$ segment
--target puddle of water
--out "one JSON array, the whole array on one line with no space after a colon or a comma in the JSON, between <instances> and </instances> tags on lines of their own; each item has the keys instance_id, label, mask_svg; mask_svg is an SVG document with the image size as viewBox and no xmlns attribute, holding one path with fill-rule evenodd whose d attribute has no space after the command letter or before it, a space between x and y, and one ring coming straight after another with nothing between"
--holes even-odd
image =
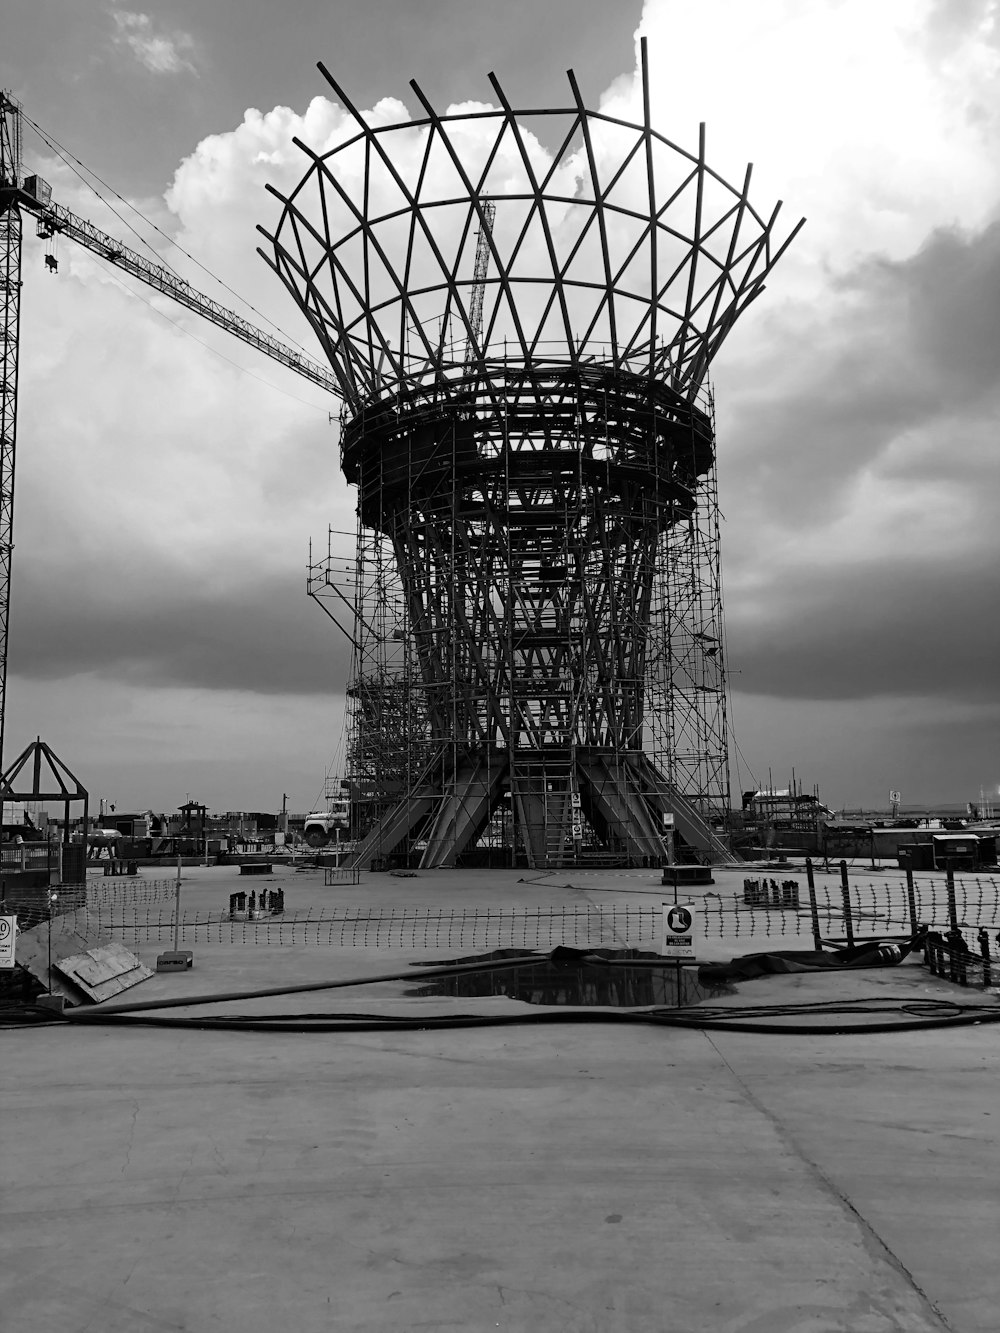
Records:
<instances>
[{"instance_id":1,"label":"puddle of water","mask_svg":"<svg viewBox=\"0 0 1000 1333\"><path fill-rule=\"evenodd\" d=\"M555 960L540 954L537 961L515 968L489 967L506 957L523 956L522 950L498 950L486 955L451 960L452 964L482 962L483 968L435 979L406 992L408 996L447 996L467 998L503 996L538 1005L595 1006L607 1007L690 1006L736 992L731 985L700 985L696 967L681 967L678 989L678 968L654 955L633 950L601 951L601 960ZM630 968L629 961L650 960Z\"/></svg>"}]
</instances>

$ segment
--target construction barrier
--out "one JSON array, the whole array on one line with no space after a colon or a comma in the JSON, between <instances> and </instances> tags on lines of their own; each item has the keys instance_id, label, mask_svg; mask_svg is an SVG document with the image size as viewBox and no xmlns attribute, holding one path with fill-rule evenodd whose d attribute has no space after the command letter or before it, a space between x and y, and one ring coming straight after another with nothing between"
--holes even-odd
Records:
<instances>
[{"instance_id":1,"label":"construction barrier","mask_svg":"<svg viewBox=\"0 0 1000 1333\"><path fill-rule=\"evenodd\" d=\"M302 910L286 904L282 895L280 912L263 916L226 910L181 912L180 937L184 944L254 944L419 949L551 948L561 944L582 946L655 947L661 932L661 906L657 903L621 903L509 908L473 907L445 910L415 907L323 906ZM939 880L907 885L872 883L842 887L810 887L808 904L796 906L799 896L779 883L777 904L768 882L768 893L732 894L707 893L694 902L701 938L733 941L734 948L744 941L810 938L836 944L884 934L910 934L916 924L964 941L969 950L980 951L979 932L1000 925L1000 879L978 877L945 884ZM138 944L163 940L172 936L174 880L137 883L138 899L88 892L88 904L53 921L54 931L60 921Z\"/></svg>"}]
</instances>

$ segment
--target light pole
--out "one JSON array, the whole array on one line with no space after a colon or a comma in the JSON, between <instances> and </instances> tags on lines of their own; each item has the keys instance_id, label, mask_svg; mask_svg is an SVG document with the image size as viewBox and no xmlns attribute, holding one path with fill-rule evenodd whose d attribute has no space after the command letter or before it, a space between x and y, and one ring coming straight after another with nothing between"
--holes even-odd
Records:
<instances>
[{"instance_id":1,"label":"light pole","mask_svg":"<svg viewBox=\"0 0 1000 1333\"><path fill-rule=\"evenodd\" d=\"M52 993L52 924L53 904L58 901L58 892L48 890L48 969L47 976L49 993Z\"/></svg>"}]
</instances>

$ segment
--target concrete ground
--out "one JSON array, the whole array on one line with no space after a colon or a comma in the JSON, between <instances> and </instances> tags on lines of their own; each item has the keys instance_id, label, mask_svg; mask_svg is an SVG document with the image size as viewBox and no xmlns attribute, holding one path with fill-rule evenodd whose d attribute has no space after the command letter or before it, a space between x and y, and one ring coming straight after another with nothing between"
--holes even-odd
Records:
<instances>
[{"instance_id":1,"label":"concrete ground","mask_svg":"<svg viewBox=\"0 0 1000 1333\"><path fill-rule=\"evenodd\" d=\"M65 1026L4 1032L1 1309L4 1325L68 1333L171 1330L525 1330L673 1330L703 1333L988 1333L1000 1325L1000 1206L996 1184L1000 1025L912 1033L761 1035L595 1024L306 1034ZM409 879L370 875L358 886L331 886L292 870L281 882L295 911L313 897L327 904L516 905L663 897L655 874L578 876L446 872ZM212 944L197 947L191 972L157 975L120 999L136 1001L401 971L432 957L394 949ZM959 998L995 1004L993 996L954 990L913 964L866 974L772 977L742 984L730 1005L858 997ZM414 999L399 983L214 1006L219 1012L537 1013L513 1000ZM183 911L227 903L234 871L184 871ZM767 940L714 941L712 957L766 948ZM166 944L137 948L148 964Z\"/></svg>"}]
</instances>

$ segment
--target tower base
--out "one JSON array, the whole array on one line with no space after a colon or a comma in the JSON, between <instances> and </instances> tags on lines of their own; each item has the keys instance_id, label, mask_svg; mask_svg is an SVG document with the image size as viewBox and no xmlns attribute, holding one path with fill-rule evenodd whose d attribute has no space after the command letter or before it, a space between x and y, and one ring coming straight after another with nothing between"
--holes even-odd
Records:
<instances>
[{"instance_id":1,"label":"tower base","mask_svg":"<svg viewBox=\"0 0 1000 1333\"><path fill-rule=\"evenodd\" d=\"M625 754L600 747L552 748L543 750L489 751L436 757L413 788L383 815L358 844L351 863L362 869L400 858L423 869L459 866L505 801L510 800L514 861L532 869L555 869L598 861L625 866L660 866L666 858L664 814L673 816L673 826L698 859L710 864L735 864L738 860L690 801L676 791L643 752Z\"/></svg>"}]
</instances>

